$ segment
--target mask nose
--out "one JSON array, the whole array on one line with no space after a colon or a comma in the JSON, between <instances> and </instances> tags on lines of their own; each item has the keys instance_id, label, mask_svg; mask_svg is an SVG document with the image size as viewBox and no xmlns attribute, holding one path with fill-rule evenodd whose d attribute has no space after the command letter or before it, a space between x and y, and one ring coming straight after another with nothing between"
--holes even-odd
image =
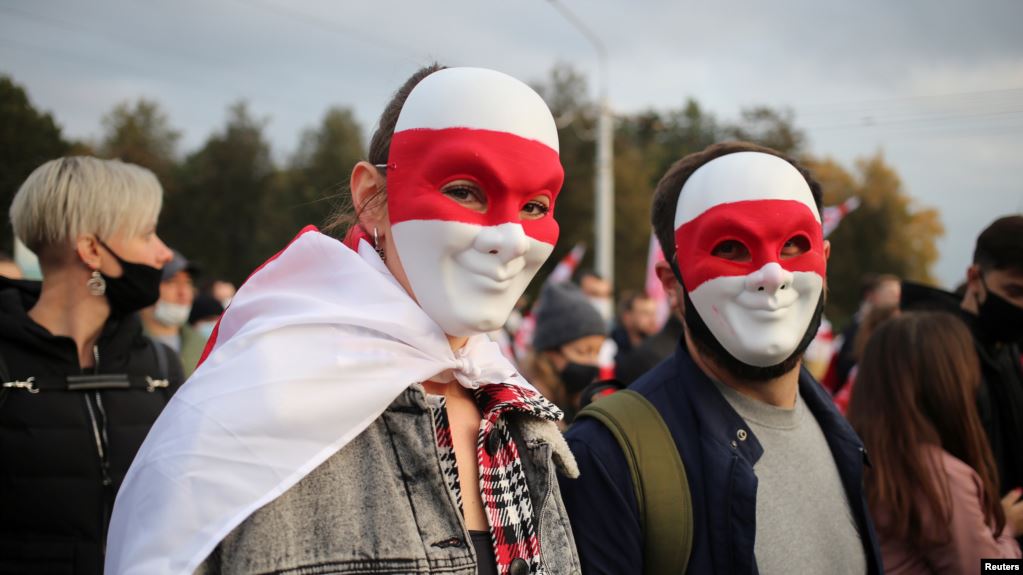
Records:
<instances>
[{"instance_id":1,"label":"mask nose","mask_svg":"<svg viewBox=\"0 0 1023 575\"><path fill-rule=\"evenodd\" d=\"M508 223L497 226L484 227L477 236L473 245L474 249L480 252L496 256L505 264L525 254L529 246L528 238L525 234L521 225Z\"/></svg>"},{"instance_id":2,"label":"mask nose","mask_svg":"<svg viewBox=\"0 0 1023 575\"><path fill-rule=\"evenodd\" d=\"M747 276L746 287L748 291L761 292L772 294L780 290L790 289L792 284L793 274L783 268L777 262L773 262L765 265L759 270Z\"/></svg>"}]
</instances>

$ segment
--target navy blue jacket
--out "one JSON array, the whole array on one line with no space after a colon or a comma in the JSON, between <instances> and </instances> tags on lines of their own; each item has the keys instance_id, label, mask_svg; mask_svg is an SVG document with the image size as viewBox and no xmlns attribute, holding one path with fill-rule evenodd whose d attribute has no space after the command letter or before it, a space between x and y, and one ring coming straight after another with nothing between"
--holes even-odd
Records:
<instances>
[{"instance_id":1,"label":"navy blue jacket","mask_svg":"<svg viewBox=\"0 0 1023 575\"><path fill-rule=\"evenodd\" d=\"M758 574L754 553L757 479L752 468L764 451L759 442L705 374L696 365L683 345L671 356L629 387L650 400L658 409L673 436L687 471L692 498L695 533L687 573ZM567 433L568 442L578 462L581 474L577 480L561 478L561 487L585 574L635 574L643 571L643 541L630 473L621 451L612 434L596 420L586 418L577 422ZM861 442L846 420L836 411L830 398L805 370L799 380L800 394L820 425L830 447L859 528L869 573L883 572L877 540L864 497L862 482L865 456ZM738 440L737 431L747 429L746 440Z\"/></svg>"}]
</instances>

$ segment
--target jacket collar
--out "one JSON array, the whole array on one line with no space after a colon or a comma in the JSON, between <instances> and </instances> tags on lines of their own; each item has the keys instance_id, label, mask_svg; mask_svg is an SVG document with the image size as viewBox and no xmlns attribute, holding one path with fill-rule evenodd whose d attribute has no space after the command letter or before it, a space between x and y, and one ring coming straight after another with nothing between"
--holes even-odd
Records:
<instances>
[{"instance_id":1,"label":"jacket collar","mask_svg":"<svg viewBox=\"0 0 1023 575\"><path fill-rule=\"evenodd\" d=\"M746 423L721 394L707 374L696 364L689 352L683 339L676 350L675 361L680 384L685 387L694 415L698 418L703 439L718 443L726 449L734 449L752 464L756 463L763 454L763 448Z\"/></svg>"},{"instance_id":2,"label":"jacket collar","mask_svg":"<svg viewBox=\"0 0 1023 575\"><path fill-rule=\"evenodd\" d=\"M682 340L676 350L675 363L679 383L686 388L688 399L692 407L692 411L699 421L702 436L727 448L735 450L753 465L763 455L763 447L747 424L720 393L708 375L696 364ZM849 424L833 406L831 399L805 368L800 368L799 381L799 393L829 440L836 439L849 445L854 450L862 449L862 443Z\"/></svg>"}]
</instances>

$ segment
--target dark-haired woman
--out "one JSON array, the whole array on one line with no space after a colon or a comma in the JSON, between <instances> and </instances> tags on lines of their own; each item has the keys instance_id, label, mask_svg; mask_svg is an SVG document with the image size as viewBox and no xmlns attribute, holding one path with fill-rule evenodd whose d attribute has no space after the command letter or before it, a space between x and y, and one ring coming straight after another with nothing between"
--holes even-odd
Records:
<instances>
[{"instance_id":1,"label":"dark-haired woman","mask_svg":"<svg viewBox=\"0 0 1023 575\"><path fill-rule=\"evenodd\" d=\"M868 499L880 536L885 573L978 573L981 558L1020 558L1020 550L1013 537L1022 529L1023 503L1019 503L1020 491L1015 488L1000 502L994 461L975 407L975 393L979 383L978 361L968 329L957 317L941 313L910 313L884 322L871 338L862 357L848 415L870 455L872 465L866 480Z\"/></svg>"},{"instance_id":2,"label":"dark-haired woman","mask_svg":"<svg viewBox=\"0 0 1023 575\"><path fill-rule=\"evenodd\" d=\"M551 252L559 231L552 210L563 180L555 123L543 100L524 83L494 71L473 68L429 69L414 74L386 108L370 146L369 159L354 166L350 185L357 216L344 244L308 228L253 274L238 291L215 330L202 363L146 441L118 499L112 523L108 573L452 573L572 573L580 568L554 476L556 463L568 474L575 465L555 424L561 413L519 375L485 333L501 327L528 283Z\"/></svg>"},{"instance_id":3,"label":"dark-haired woman","mask_svg":"<svg viewBox=\"0 0 1023 575\"><path fill-rule=\"evenodd\" d=\"M850 357L854 362L846 381L833 397L836 406L843 415L847 412L849 403L853 390L858 369L856 364L863 355L867 343L878 326L892 317L897 316L900 312L898 305L884 303L879 305L872 306L865 315L855 333L855 337L852 343L852 352Z\"/></svg>"}]
</instances>

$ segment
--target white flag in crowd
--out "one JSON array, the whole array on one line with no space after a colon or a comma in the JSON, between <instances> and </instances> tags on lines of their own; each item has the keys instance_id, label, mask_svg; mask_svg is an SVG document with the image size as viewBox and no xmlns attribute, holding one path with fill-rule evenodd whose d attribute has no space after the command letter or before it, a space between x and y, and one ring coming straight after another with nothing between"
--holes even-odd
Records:
<instances>
[{"instance_id":1,"label":"white flag in crowd","mask_svg":"<svg viewBox=\"0 0 1023 575\"><path fill-rule=\"evenodd\" d=\"M854 196L847 199L842 203L836 206L828 206L823 209L822 219L823 233L824 237L828 236L835 230L842 219L861 205L861 201L858 197Z\"/></svg>"}]
</instances>

